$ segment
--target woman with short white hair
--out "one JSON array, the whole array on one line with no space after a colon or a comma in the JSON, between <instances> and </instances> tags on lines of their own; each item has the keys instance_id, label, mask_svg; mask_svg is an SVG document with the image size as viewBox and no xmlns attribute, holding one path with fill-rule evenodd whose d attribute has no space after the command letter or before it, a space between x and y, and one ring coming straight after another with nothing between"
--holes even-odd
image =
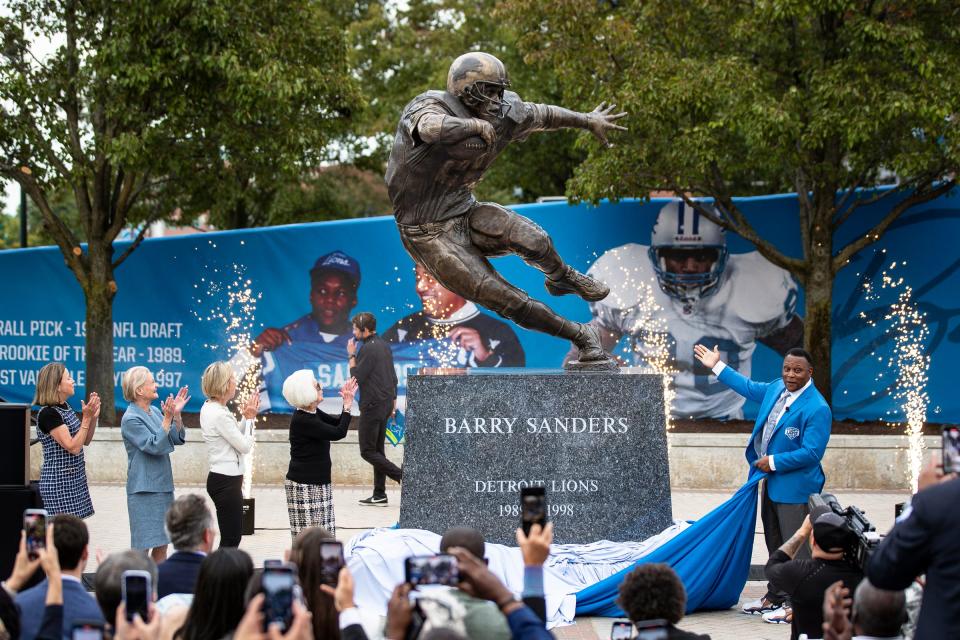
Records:
<instances>
[{"instance_id":1,"label":"woman with short white hair","mask_svg":"<svg viewBox=\"0 0 960 640\"><path fill-rule=\"evenodd\" d=\"M317 408L323 400L323 390L311 370L297 370L284 381L282 391L283 398L296 409L291 419L289 440L291 457L285 481L285 488L291 533L294 538L306 527L322 527L335 535L335 523L331 477L330 442L346 437L350 422L350 408L357 390L357 380L351 377L338 391L344 403L340 417L333 417Z\"/></svg>"},{"instance_id":2,"label":"woman with short white hair","mask_svg":"<svg viewBox=\"0 0 960 640\"><path fill-rule=\"evenodd\" d=\"M166 558L169 538L165 530L165 514L174 498L174 484L169 456L177 446L185 443L185 432L181 411L190 399L186 385L180 388L176 396L169 395L159 410L151 403L158 398L158 387L151 372L144 366L134 366L123 373L121 386L124 398L129 404L121 419L121 433L128 457L127 499L131 536L131 549L149 550L154 561L159 563Z\"/></svg>"},{"instance_id":3,"label":"woman with short white hair","mask_svg":"<svg viewBox=\"0 0 960 640\"><path fill-rule=\"evenodd\" d=\"M238 385L235 373L229 363L219 360L208 366L203 374L201 384L202 390L207 399L200 411L200 421L203 437L207 444L209 464L206 488L215 505L221 538L220 548L238 547L242 536L242 486L245 469L244 456L252 450L254 444L253 427L259 406L259 393L252 391L242 410L243 420L241 425L227 405L236 395Z\"/></svg>"}]
</instances>

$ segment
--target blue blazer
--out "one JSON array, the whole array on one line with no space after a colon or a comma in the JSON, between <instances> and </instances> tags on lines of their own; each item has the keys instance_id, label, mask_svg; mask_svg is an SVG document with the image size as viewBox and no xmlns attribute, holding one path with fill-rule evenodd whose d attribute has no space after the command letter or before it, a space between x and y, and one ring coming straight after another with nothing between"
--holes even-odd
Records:
<instances>
[{"instance_id":1,"label":"blue blazer","mask_svg":"<svg viewBox=\"0 0 960 640\"><path fill-rule=\"evenodd\" d=\"M767 492L773 502L792 504L806 503L810 494L821 492L825 481L821 463L831 432L833 413L820 392L812 384L792 404L778 422L767 448L767 454L775 457L776 470L767 475ZM785 387L782 378L766 383L754 382L727 365L717 378L741 395L760 404L758 415L745 453L747 461L752 465L758 458L754 444L756 437L760 434L773 407Z\"/></svg>"},{"instance_id":2,"label":"blue blazer","mask_svg":"<svg viewBox=\"0 0 960 640\"><path fill-rule=\"evenodd\" d=\"M121 422L121 432L128 457L127 486L127 494L143 492L160 493L175 491L169 455L176 445L185 444L185 432L173 426L165 433L162 427L163 416L156 407L151 406L148 414L132 402L124 412Z\"/></svg>"},{"instance_id":3,"label":"blue blazer","mask_svg":"<svg viewBox=\"0 0 960 640\"><path fill-rule=\"evenodd\" d=\"M157 597L162 598L168 595L177 593L194 594L200 568L205 556L198 553L177 551L166 560L158 565L158 574Z\"/></svg>"},{"instance_id":4,"label":"blue blazer","mask_svg":"<svg viewBox=\"0 0 960 640\"><path fill-rule=\"evenodd\" d=\"M73 623L78 620L94 620L104 624L104 619L99 606L93 596L78 582L68 579L62 580L63 588L63 621L62 636L64 640L71 640ZM21 611L21 640L33 640L39 632L44 613L47 588L47 579L31 588L17 594L15 601Z\"/></svg>"}]
</instances>

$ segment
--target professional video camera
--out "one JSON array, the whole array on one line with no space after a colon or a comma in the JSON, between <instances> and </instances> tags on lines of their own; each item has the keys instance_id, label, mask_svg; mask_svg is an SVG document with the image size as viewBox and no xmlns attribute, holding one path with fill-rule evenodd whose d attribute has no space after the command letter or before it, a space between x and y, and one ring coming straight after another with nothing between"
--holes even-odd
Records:
<instances>
[{"instance_id":1,"label":"professional video camera","mask_svg":"<svg viewBox=\"0 0 960 640\"><path fill-rule=\"evenodd\" d=\"M835 496L827 493L822 494L811 494L808 501L809 511L821 510L825 507L829 509L834 513L844 518L846 527L850 533L850 542L844 551L844 557L850 562L864 569L873 551L880 543L881 539L875 528L867 519L863 511L852 505L843 509Z\"/></svg>"}]
</instances>

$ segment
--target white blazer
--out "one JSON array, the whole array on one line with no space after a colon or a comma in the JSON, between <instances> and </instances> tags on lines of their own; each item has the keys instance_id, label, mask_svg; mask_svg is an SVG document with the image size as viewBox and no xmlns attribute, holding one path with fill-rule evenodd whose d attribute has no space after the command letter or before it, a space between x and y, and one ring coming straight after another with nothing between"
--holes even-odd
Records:
<instances>
[{"instance_id":1,"label":"white blazer","mask_svg":"<svg viewBox=\"0 0 960 640\"><path fill-rule=\"evenodd\" d=\"M200 414L200 422L203 437L207 444L209 460L209 471L228 476L243 475L245 470L243 455L248 453L253 449L254 438L252 434L253 420L244 419L241 426L230 410L218 402L208 400L203 404Z\"/></svg>"}]
</instances>

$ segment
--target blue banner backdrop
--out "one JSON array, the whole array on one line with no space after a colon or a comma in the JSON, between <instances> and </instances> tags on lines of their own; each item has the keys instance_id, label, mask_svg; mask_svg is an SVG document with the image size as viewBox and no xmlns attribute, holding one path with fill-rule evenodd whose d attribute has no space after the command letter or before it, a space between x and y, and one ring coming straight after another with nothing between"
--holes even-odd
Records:
<instances>
[{"instance_id":1,"label":"blue banner backdrop","mask_svg":"<svg viewBox=\"0 0 960 640\"><path fill-rule=\"evenodd\" d=\"M188 383L193 391L189 411L201 408L200 375L210 361L235 357L237 339L255 337L266 327L287 327L311 312L311 269L319 257L339 249L357 262L362 276L353 312L373 310L383 333L401 318L422 310L411 259L403 250L392 217L375 218L147 239L119 270L114 313L116 383L122 371L137 363L151 368L164 392ZM861 252L837 277L834 296L834 409L836 418L900 420L903 415L892 393L897 371L888 364L893 350L892 321L886 317L900 289L881 288L884 273L913 286L914 297L928 324L930 421L960 422L960 397L950 391L950 363L960 358L960 263L954 242L960 231L960 197L955 193L912 210L891 227L881 241ZM0 271L6 290L0 321L0 395L8 401L30 402L37 370L48 361L63 361L77 380L77 398L85 396L83 324L84 304L81 290L56 247L0 251ZM635 200L572 206L562 202L515 206L514 210L536 221L551 235L560 254L577 269L586 270L605 252L628 243L649 246L652 225L668 200L656 199L645 204ZM274 411L289 410L278 393L282 373L301 366L315 367L324 386L334 390L347 374L341 339L290 354L279 348L265 359L265 381ZM790 255L801 255L795 194L740 199L740 205L762 236ZM589 305L573 297L551 298L543 288L543 276L514 256L493 260L496 267L507 279L568 317L584 321L591 319ZM511 323L530 367L559 367L570 345L560 339L520 329ZM396 353L402 375L418 366L435 364L437 351L450 350L450 340L442 336L423 343L398 343ZM838 240L847 241L871 227L892 205L886 199L857 211ZM780 355L759 343L752 355L752 377L768 380L779 375ZM732 234L726 240L731 256L755 252L754 246ZM794 308L803 315L803 293L800 289ZM125 405L117 386L117 406ZM745 406L748 418L756 407Z\"/></svg>"}]
</instances>

